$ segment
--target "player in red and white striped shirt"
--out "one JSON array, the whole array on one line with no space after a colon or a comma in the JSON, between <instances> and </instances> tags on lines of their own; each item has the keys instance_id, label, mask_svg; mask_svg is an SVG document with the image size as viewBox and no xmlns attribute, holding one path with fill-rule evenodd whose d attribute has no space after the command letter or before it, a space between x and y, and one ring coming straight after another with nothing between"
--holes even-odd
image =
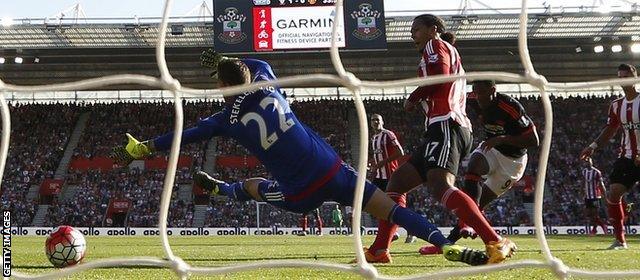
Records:
<instances>
[{"instance_id":1,"label":"player in red and white striped shirt","mask_svg":"<svg viewBox=\"0 0 640 280\"><path fill-rule=\"evenodd\" d=\"M590 157L586 161L585 167L582 171L583 183L585 200L585 213L589 223L589 227L593 226L590 233L594 236L597 232L597 227L600 226L605 234L608 232L606 223L601 220L599 214L600 204L600 200L602 196L606 191L600 171L594 167Z\"/></svg>"},{"instance_id":2,"label":"player in red and white striped shirt","mask_svg":"<svg viewBox=\"0 0 640 280\"><path fill-rule=\"evenodd\" d=\"M496 233L480 211L474 200L453 185L461 160L471 151L472 145L471 124L466 115L466 79L459 79L454 82L418 87L405 102L404 107L408 112L421 105L427 118L427 127L422 147L412 155L410 159L393 173L387 186L387 194L400 205L406 206L406 193L426 182L431 191L442 203L447 208L451 210L466 224L474 228L485 243L490 263L499 263L511 256L516 247L514 243ZM460 75L465 73L457 49L448 42L441 40L440 35L446 31L444 21L436 15L424 14L414 18L411 30L412 38L421 57L418 72L419 77L442 75ZM378 234L374 242L365 253L368 262L390 262L389 250L392 235L398 227L389 222L379 223Z\"/></svg>"},{"instance_id":3,"label":"player in red and white striped shirt","mask_svg":"<svg viewBox=\"0 0 640 280\"><path fill-rule=\"evenodd\" d=\"M614 229L615 240L609 249L627 249L624 230L624 210L622 202L623 195L632 189L636 182L640 181L640 93L635 90L635 85L622 86L624 97L614 100L610 106L607 124L595 140L581 152L580 159L585 160L591 156L596 148L605 145L622 127L621 152L613 167L610 177L610 185L607 199L609 220ZM618 78L629 78L638 76L636 68L629 64L621 64L618 68Z\"/></svg>"},{"instance_id":4,"label":"player in red and white striped shirt","mask_svg":"<svg viewBox=\"0 0 640 280\"><path fill-rule=\"evenodd\" d=\"M370 170L373 174L373 178L372 183L385 192L391 174L398 168L398 159L405 154L394 132L384 128L384 122L382 116L378 114L372 114L370 123L374 133L375 133L371 140L373 154L372 155L372 161ZM400 237L397 231L392 238L392 241L396 240ZM408 240L411 240L410 236L408 236Z\"/></svg>"},{"instance_id":5,"label":"player in red and white striped shirt","mask_svg":"<svg viewBox=\"0 0 640 280\"><path fill-rule=\"evenodd\" d=\"M384 122L382 116L378 114L373 114L371 118L371 124L374 134L371 141L373 154L372 157L371 171L373 174L373 183L384 192L391 174L398 168L398 159L405 154L404 153L403 149L393 131L384 128Z\"/></svg>"}]
</instances>

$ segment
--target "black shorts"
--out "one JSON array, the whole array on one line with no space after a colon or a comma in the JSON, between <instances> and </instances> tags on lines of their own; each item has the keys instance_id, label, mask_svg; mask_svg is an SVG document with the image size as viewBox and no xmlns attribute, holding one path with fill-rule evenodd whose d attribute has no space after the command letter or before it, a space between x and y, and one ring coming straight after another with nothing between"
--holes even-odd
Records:
<instances>
[{"instance_id":1,"label":"black shorts","mask_svg":"<svg viewBox=\"0 0 640 280\"><path fill-rule=\"evenodd\" d=\"M636 182L640 181L640 167L635 165L634 161L628 158L624 157L620 157L614 162L613 170L610 175L610 184L621 184L625 186L629 190L634 186Z\"/></svg>"},{"instance_id":2,"label":"black shorts","mask_svg":"<svg viewBox=\"0 0 640 280\"><path fill-rule=\"evenodd\" d=\"M471 132L468 128L462 127L457 123L452 120L436 122L428 126L424 138L424 142L418 150L412 154L409 161L417 170L424 181L426 181L426 175L429 170L439 168L445 169L457 176L458 169L461 161L471 152L473 139Z\"/></svg>"},{"instance_id":3,"label":"black shorts","mask_svg":"<svg viewBox=\"0 0 640 280\"><path fill-rule=\"evenodd\" d=\"M381 190L384 191L386 191L386 188L389 180L388 179L374 178L372 182L375 185Z\"/></svg>"},{"instance_id":4,"label":"black shorts","mask_svg":"<svg viewBox=\"0 0 640 280\"><path fill-rule=\"evenodd\" d=\"M585 207L588 209L599 209L600 205L600 199L585 199Z\"/></svg>"}]
</instances>

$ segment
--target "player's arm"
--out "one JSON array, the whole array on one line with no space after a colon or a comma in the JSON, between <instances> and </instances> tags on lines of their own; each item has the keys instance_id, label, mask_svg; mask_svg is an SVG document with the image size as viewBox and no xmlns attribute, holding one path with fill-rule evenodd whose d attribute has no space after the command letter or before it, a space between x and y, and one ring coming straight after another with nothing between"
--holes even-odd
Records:
<instances>
[{"instance_id":1,"label":"player's arm","mask_svg":"<svg viewBox=\"0 0 640 280\"><path fill-rule=\"evenodd\" d=\"M617 132L620 126L620 122L618 117L616 116L613 104L610 104L609 112L606 126L602 130L594 141L588 146L582 150L578 159L585 160L592 155L596 148L604 146Z\"/></svg>"},{"instance_id":2,"label":"player's arm","mask_svg":"<svg viewBox=\"0 0 640 280\"><path fill-rule=\"evenodd\" d=\"M526 113L524 109L520 103L514 102L515 103L500 105L501 106L509 106L505 111L510 119L510 125L514 126L519 133L515 135L503 135L491 138L483 142L482 149L489 150L496 146L505 144L521 148L528 148L537 147L539 144L539 139L535 125L531 119Z\"/></svg>"},{"instance_id":3,"label":"player's arm","mask_svg":"<svg viewBox=\"0 0 640 280\"><path fill-rule=\"evenodd\" d=\"M619 127L617 126L606 125L595 140L588 146L581 151L580 155L580 159L585 160L592 155L596 148L604 146L616 133Z\"/></svg>"},{"instance_id":4,"label":"player's arm","mask_svg":"<svg viewBox=\"0 0 640 280\"><path fill-rule=\"evenodd\" d=\"M444 44L437 40L430 40L428 43L424 51L425 62L429 76L438 75L451 75L451 58L448 49ZM412 111L418 104L422 100L424 100L434 93L444 90L446 87L447 83L439 84L418 87L413 91L405 102L404 105L405 110Z\"/></svg>"},{"instance_id":5,"label":"player's arm","mask_svg":"<svg viewBox=\"0 0 640 280\"><path fill-rule=\"evenodd\" d=\"M187 129L183 131L182 136L181 146L187 145L192 143L201 142L209 139L222 133L226 127L228 117L227 110L222 111L204 119L199 120L196 126ZM153 151L159 151L168 150L171 146L174 133L170 132L158 137L151 141L153 147Z\"/></svg>"},{"instance_id":6,"label":"player's arm","mask_svg":"<svg viewBox=\"0 0 640 280\"><path fill-rule=\"evenodd\" d=\"M483 142L482 148L485 150L489 150L494 147L501 145L506 144L520 148L526 148L537 147L539 144L539 138L536 130L535 125L533 125L523 133L518 135L503 135L491 138Z\"/></svg>"},{"instance_id":7,"label":"player's arm","mask_svg":"<svg viewBox=\"0 0 640 280\"><path fill-rule=\"evenodd\" d=\"M110 157L117 163L121 165L128 165L131 161L147 157L158 151L168 150L171 146L174 132L171 132L151 140L143 141L139 141L127 133L128 141L127 145L123 146L118 146L114 148ZM201 119L196 126L183 131L182 136L181 146L209 139L220 134L224 131L227 117L226 110L224 110L205 119Z\"/></svg>"},{"instance_id":8,"label":"player's arm","mask_svg":"<svg viewBox=\"0 0 640 280\"><path fill-rule=\"evenodd\" d=\"M600 172L598 172L598 183L597 188L600 190L601 194L605 195L606 193L606 188L604 183Z\"/></svg>"}]
</instances>

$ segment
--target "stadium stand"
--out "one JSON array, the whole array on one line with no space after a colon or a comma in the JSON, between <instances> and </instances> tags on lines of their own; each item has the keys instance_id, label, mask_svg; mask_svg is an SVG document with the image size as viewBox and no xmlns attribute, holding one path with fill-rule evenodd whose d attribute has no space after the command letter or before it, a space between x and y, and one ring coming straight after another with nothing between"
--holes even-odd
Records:
<instances>
[{"instance_id":1,"label":"stadium stand","mask_svg":"<svg viewBox=\"0 0 640 280\"><path fill-rule=\"evenodd\" d=\"M115 226L108 216L110 198L120 198L131 202L126 221L127 226L153 226L157 225L159 200L164 174L162 169L140 167L129 169L79 169L72 166L65 175L62 189L72 186L76 187L73 199L61 200L58 193L49 201L27 200L27 193L31 186L39 186L45 178L52 178L78 116L83 112L90 112L89 122L74 153L74 159L91 159L107 157L111 147L122 142L124 133L128 132L145 139L172 129L173 111L169 103L117 103L69 105L58 104L38 105L17 105L11 108L14 114L14 130L6 178L4 182L3 203L13 211L17 225L30 226L39 205L49 205L42 225L69 224L73 226ZM551 225L574 225L583 223L583 209L577 155L592 137L593 131L603 123L610 98L573 97L564 99L554 98L553 105L563 109L557 116L552 147L556 152L550 156L547 194L545 198L545 223ZM353 162L350 138L358 132L350 130L348 124L351 101L332 99L292 101L293 109L302 121L318 131L338 150L345 161ZM414 151L419 144L424 119L417 113L402 113L402 99L372 100L365 101L367 112L383 114L387 128L396 131L407 153ZM169 226L188 227L194 225L195 205L209 202L180 197L177 190L181 186L191 186L191 172L202 167L206 143L183 148L183 154L192 159L187 166L183 166L178 172L169 215ZM221 179L230 181L257 176L269 177L262 166L254 163L243 148L233 141L219 139L213 157L219 159L215 171ZM495 226L532 225L531 213L527 206L531 201L531 189L525 186L518 187L486 208L485 213ZM256 226L256 205L252 202L239 203L215 199L205 209L202 226L220 227ZM408 206L423 212L435 223L442 226L450 226L456 223L455 217L443 208L428 194L428 188L421 188L410 195ZM268 205L260 205L260 226L298 227L299 215L284 213ZM185 105L186 126L194 125L198 118L208 115L222 107L220 103L196 102ZM613 143L595 155L594 162L606 174L616 156L616 145ZM534 98L519 98L536 123L538 128L542 127L542 110ZM525 176L535 177L537 164L537 151L530 151L530 159ZM637 224L640 210L633 208L628 223ZM640 194L634 193L625 197L628 204L640 201ZM240 166L226 164L223 158L241 158ZM482 138L482 129L474 129L476 145ZM330 206L321 212L326 221L330 221ZM53 133L42 133L44 127L53 129ZM469 112L472 119L475 113Z\"/></svg>"},{"instance_id":2,"label":"stadium stand","mask_svg":"<svg viewBox=\"0 0 640 280\"><path fill-rule=\"evenodd\" d=\"M53 178L55 170L61 158L72 129L80 112L80 108L76 105L54 103L56 104L20 104L11 107L13 126L8 158L5 168L5 176L2 182L2 195L3 209L12 210L13 218L17 225L30 226L38 208L37 193L43 181L47 178Z\"/></svg>"}]
</instances>

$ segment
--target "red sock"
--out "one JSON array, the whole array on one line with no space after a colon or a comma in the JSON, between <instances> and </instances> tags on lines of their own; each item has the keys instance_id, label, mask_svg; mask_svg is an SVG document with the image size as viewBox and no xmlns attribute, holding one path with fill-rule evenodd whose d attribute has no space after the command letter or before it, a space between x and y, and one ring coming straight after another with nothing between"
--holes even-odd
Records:
<instances>
[{"instance_id":1,"label":"red sock","mask_svg":"<svg viewBox=\"0 0 640 280\"><path fill-rule=\"evenodd\" d=\"M623 221L624 219L624 211L622 203L619 200L617 203L613 203L607 199L608 209L608 215L614 230L614 235L617 240L622 243L626 242L625 238Z\"/></svg>"},{"instance_id":2,"label":"red sock","mask_svg":"<svg viewBox=\"0 0 640 280\"><path fill-rule=\"evenodd\" d=\"M373 244L369 248L369 252L375 252L379 250L385 250L389 248L392 240L392 238L398 227L398 226L387 221L383 220L378 220L378 232L375 240ZM406 194L402 194L394 192L388 192L387 195L395 202L402 207L406 207Z\"/></svg>"},{"instance_id":3,"label":"red sock","mask_svg":"<svg viewBox=\"0 0 640 280\"><path fill-rule=\"evenodd\" d=\"M300 221L300 225L302 229L302 231L306 231L308 225L308 221L307 216L308 215L304 214Z\"/></svg>"},{"instance_id":4,"label":"red sock","mask_svg":"<svg viewBox=\"0 0 640 280\"><path fill-rule=\"evenodd\" d=\"M596 217L596 224L602 228L605 235L606 233L607 235L607 225L600 217ZM594 232L596 228L597 230L597 226L595 225L594 225Z\"/></svg>"},{"instance_id":5,"label":"red sock","mask_svg":"<svg viewBox=\"0 0 640 280\"><path fill-rule=\"evenodd\" d=\"M454 212L462 222L472 227L478 234L481 237L485 244L487 244L491 241L499 241L501 238L494 230L482 214L476 203L467 195L463 192L454 187L452 187L445 191L441 198L441 201L444 206Z\"/></svg>"},{"instance_id":6,"label":"red sock","mask_svg":"<svg viewBox=\"0 0 640 280\"><path fill-rule=\"evenodd\" d=\"M316 217L317 227L319 231L319 233L322 233L323 225L323 221L321 217L320 218L319 213L316 213Z\"/></svg>"}]
</instances>

